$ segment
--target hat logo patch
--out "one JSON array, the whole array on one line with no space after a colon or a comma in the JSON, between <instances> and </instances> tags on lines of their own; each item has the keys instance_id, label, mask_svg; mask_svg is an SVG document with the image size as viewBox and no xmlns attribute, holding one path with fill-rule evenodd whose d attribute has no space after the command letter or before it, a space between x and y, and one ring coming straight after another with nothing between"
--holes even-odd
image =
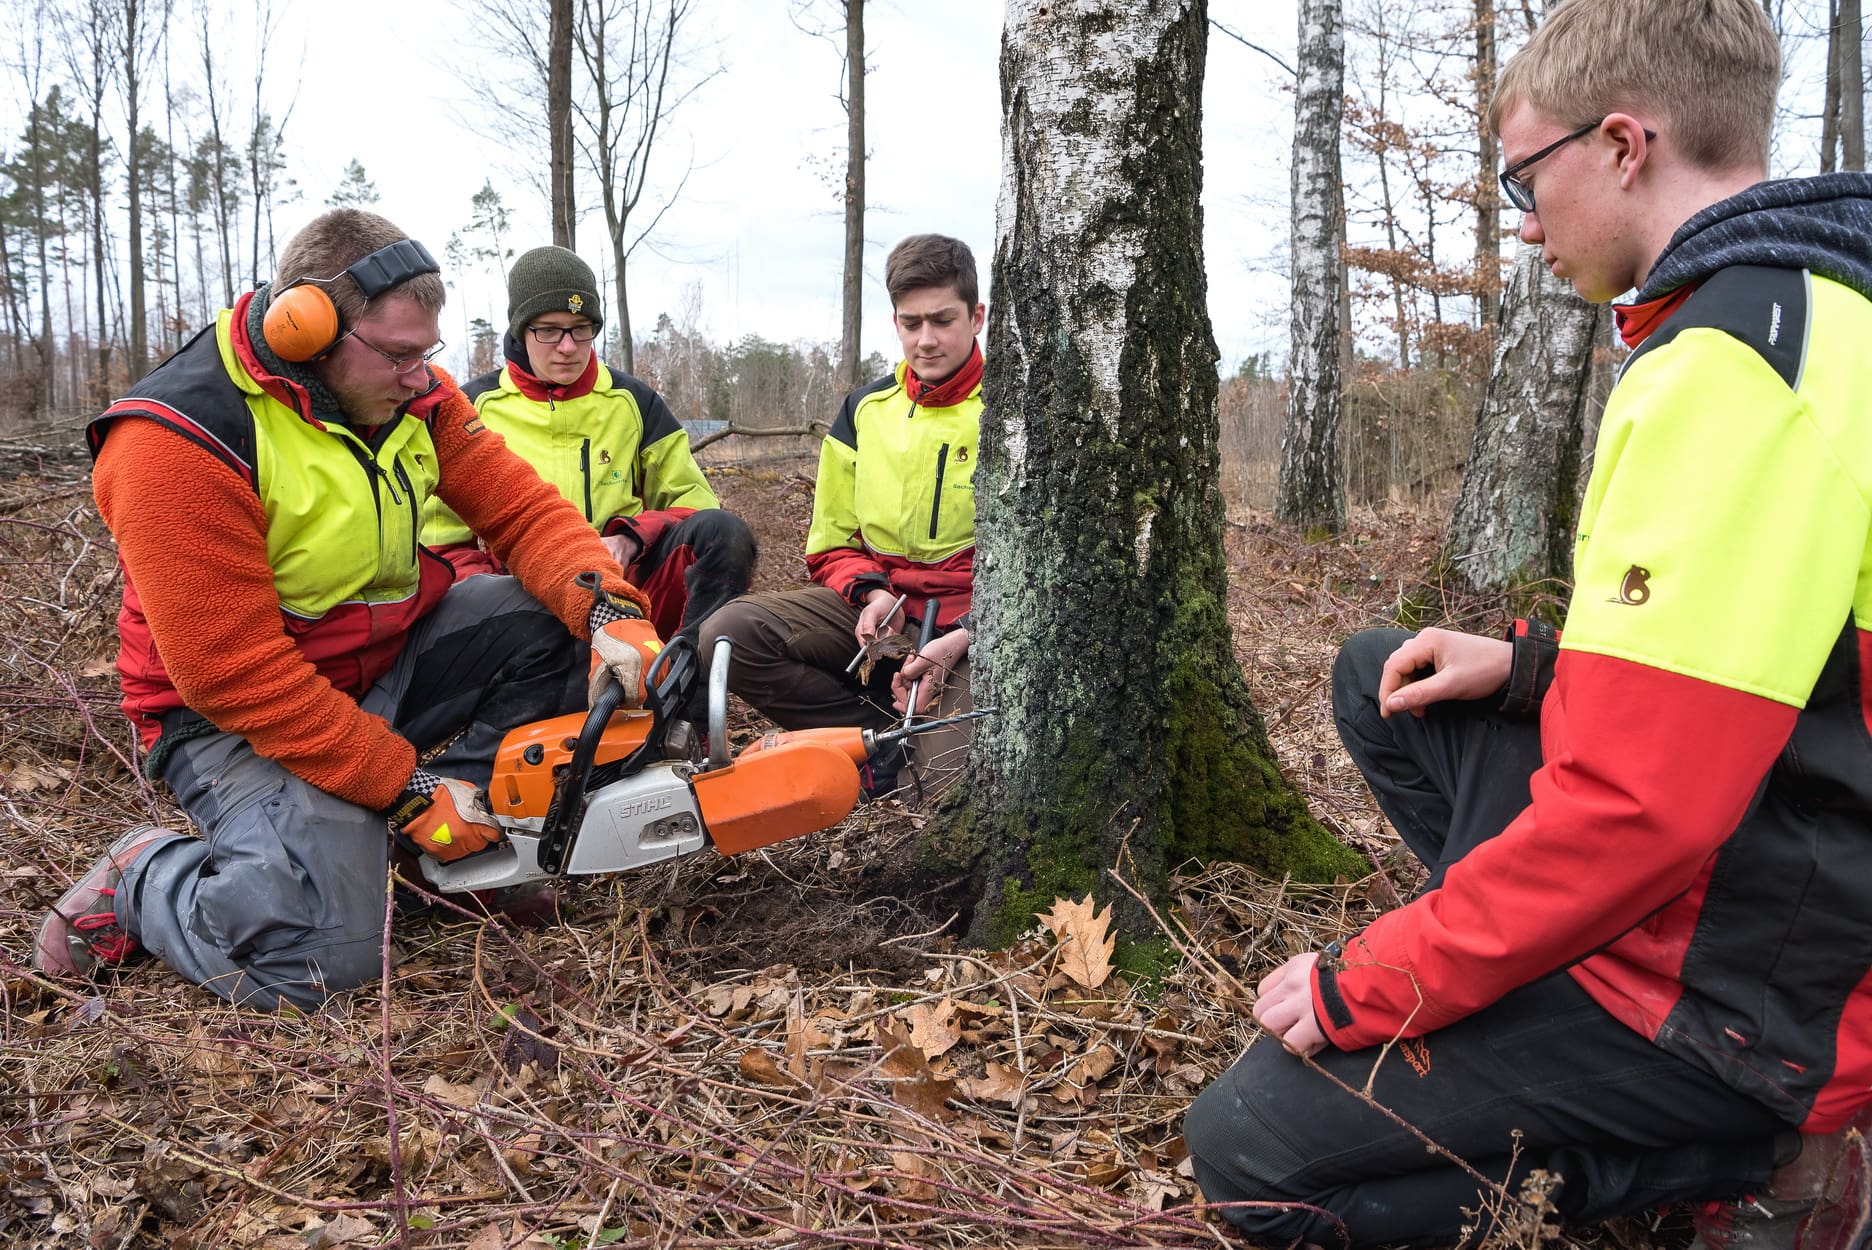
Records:
<instances>
[{"instance_id":1,"label":"hat logo patch","mask_svg":"<svg viewBox=\"0 0 1872 1250\"><path fill-rule=\"evenodd\" d=\"M574 293L567 297L567 306L570 311L574 313L578 313L582 311L584 301L581 295Z\"/></svg>"}]
</instances>

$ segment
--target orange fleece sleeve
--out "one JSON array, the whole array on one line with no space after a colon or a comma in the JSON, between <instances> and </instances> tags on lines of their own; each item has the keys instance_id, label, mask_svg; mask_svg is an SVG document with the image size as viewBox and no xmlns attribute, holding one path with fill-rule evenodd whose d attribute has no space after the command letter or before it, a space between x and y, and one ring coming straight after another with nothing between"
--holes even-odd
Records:
<instances>
[{"instance_id":1,"label":"orange fleece sleeve","mask_svg":"<svg viewBox=\"0 0 1872 1250\"><path fill-rule=\"evenodd\" d=\"M468 399L445 374L437 371L445 390L429 426L441 469L437 493L534 597L551 610L579 638L589 638L590 593L574 584L579 572L599 571L604 588L635 602L647 617L651 612L649 597L628 581L584 515L541 478L527 461L510 451L499 434L485 427Z\"/></svg>"},{"instance_id":2,"label":"orange fleece sleeve","mask_svg":"<svg viewBox=\"0 0 1872 1250\"><path fill-rule=\"evenodd\" d=\"M229 466L182 436L147 419L129 418L115 422L94 467L94 493L143 608L157 652L185 703L222 730L242 736L260 756L272 758L320 790L379 811L393 803L415 768L416 749L381 718L367 713L316 671L286 632L266 550L266 515L254 490Z\"/></svg>"}]
</instances>

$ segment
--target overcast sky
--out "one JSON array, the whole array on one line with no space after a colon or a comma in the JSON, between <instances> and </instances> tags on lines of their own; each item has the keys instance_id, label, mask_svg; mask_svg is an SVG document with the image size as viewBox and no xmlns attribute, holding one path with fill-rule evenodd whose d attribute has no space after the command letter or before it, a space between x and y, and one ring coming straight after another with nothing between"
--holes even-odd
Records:
<instances>
[{"instance_id":1,"label":"overcast sky","mask_svg":"<svg viewBox=\"0 0 1872 1250\"><path fill-rule=\"evenodd\" d=\"M718 343L755 333L774 340L837 341L843 219L825 173L842 174L846 124L837 97L841 70L837 48L794 27L785 0L701 0L693 42L712 42L725 71L683 106L671 137L658 145L653 168L672 180L695 163L679 201L630 268L633 323L641 336L663 311L681 319L689 287L700 284L699 328ZM441 255L447 238L471 217L470 198L490 175L513 216L516 250L551 241L546 203L532 184L513 174L499 125L449 71L486 61L483 44L491 37L448 1L293 0L269 60L292 64L302 43L306 62L286 145L305 198L276 215L281 237L322 208L351 158L361 161L382 197L376 208ZM1000 157L998 63L1002 3L993 0L870 0L867 6L868 197L864 345L894 361L899 356L882 281L883 256L903 235L931 229L961 237L974 247L985 285L991 264ZM1211 306L1225 370L1253 350L1285 351L1287 291L1283 273L1291 103L1276 66L1230 39L1214 39L1208 78L1205 212ZM1295 21L1290 0L1215 0L1213 15L1291 60ZM453 344L471 314L503 320L504 300L488 281L463 274L443 324ZM603 274L607 251L601 211L580 222L577 250ZM595 184L583 178L580 199L597 204Z\"/></svg>"}]
</instances>

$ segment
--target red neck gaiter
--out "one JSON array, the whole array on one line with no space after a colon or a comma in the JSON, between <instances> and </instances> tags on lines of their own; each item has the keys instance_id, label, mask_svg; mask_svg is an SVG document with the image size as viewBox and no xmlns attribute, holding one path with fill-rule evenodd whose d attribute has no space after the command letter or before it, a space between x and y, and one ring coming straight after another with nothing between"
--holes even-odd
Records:
<instances>
[{"instance_id":1,"label":"red neck gaiter","mask_svg":"<svg viewBox=\"0 0 1872 1250\"><path fill-rule=\"evenodd\" d=\"M980 383L983 372L983 357L980 346L976 343L964 365L953 375L939 384L931 386L921 381L912 370L905 367L906 389L912 402L920 407L931 408L951 407L967 399Z\"/></svg>"},{"instance_id":2,"label":"red neck gaiter","mask_svg":"<svg viewBox=\"0 0 1872 1250\"><path fill-rule=\"evenodd\" d=\"M598 365L597 352L592 352L579 378L568 384L558 384L539 377L532 373L523 346L509 334L505 340L504 349L508 370L515 385L525 397L535 402L554 402L579 398L589 393L595 386Z\"/></svg>"},{"instance_id":3,"label":"red neck gaiter","mask_svg":"<svg viewBox=\"0 0 1872 1250\"><path fill-rule=\"evenodd\" d=\"M1641 304L1614 306L1613 311L1618 332L1628 348L1636 349L1683 303L1696 288L1696 284L1686 284L1661 297Z\"/></svg>"}]
</instances>

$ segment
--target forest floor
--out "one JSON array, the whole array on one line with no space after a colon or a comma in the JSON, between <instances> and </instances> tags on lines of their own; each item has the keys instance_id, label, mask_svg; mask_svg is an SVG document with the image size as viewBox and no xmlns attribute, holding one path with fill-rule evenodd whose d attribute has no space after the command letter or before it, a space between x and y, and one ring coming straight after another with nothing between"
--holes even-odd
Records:
<instances>
[{"instance_id":1,"label":"forest floor","mask_svg":"<svg viewBox=\"0 0 1872 1250\"><path fill-rule=\"evenodd\" d=\"M441 905L395 916L387 977L314 1015L238 1010L144 959L90 984L48 981L30 970L32 931L44 909L122 828L145 819L187 828L165 793L139 780L112 670L120 577L79 456L21 456L0 470L0 1117L0 1245L54 1248L264 1247L275 1250L384 1245L530 1250L599 1246L1191 1247L1242 1244L1198 1199L1178 1134L1186 1105L1255 1035L1244 990L1273 965L1357 925L1415 884L1333 730L1325 687L1335 646L1354 629L1387 622L1435 555L1444 507L1361 509L1339 539L1309 546L1254 513L1231 517L1227 530L1236 649L1285 770L1320 819L1372 858L1367 880L1302 890L1225 864L1177 878L1170 938L1184 957L1160 984L1136 985L1087 965L1088 917L1063 908L1006 952L965 948L947 884L918 874L911 850L924 817L893 800L867 806L827 833L730 859L710 852L647 872L575 882L561 891L559 924L522 930ZM760 586L801 585L813 466L801 461L712 472L725 505L747 517L761 541ZM1627 1224L1577 1235L1600 1244L1651 1245L1654 1229ZM1533 1243L1524 1219L1509 1223L1496 1244Z\"/></svg>"}]
</instances>

